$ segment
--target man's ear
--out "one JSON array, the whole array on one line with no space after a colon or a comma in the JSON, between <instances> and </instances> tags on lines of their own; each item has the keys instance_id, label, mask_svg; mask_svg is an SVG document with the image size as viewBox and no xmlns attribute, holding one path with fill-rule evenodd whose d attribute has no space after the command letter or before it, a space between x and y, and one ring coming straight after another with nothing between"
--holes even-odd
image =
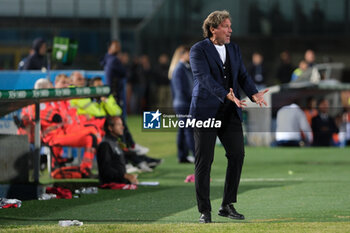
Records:
<instances>
[{"instance_id":1,"label":"man's ear","mask_svg":"<svg viewBox=\"0 0 350 233\"><path fill-rule=\"evenodd\" d=\"M211 26L210 27L209 29L212 34L214 34L215 28Z\"/></svg>"},{"instance_id":2,"label":"man's ear","mask_svg":"<svg viewBox=\"0 0 350 233\"><path fill-rule=\"evenodd\" d=\"M112 126L110 125L109 124L108 129L111 133L113 130Z\"/></svg>"}]
</instances>

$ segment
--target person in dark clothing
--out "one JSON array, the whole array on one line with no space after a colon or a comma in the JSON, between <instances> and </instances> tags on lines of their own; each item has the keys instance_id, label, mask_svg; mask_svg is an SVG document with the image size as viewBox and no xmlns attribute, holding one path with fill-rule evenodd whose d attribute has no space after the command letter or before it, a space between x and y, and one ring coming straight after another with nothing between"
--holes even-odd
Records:
<instances>
[{"instance_id":1,"label":"person in dark clothing","mask_svg":"<svg viewBox=\"0 0 350 233\"><path fill-rule=\"evenodd\" d=\"M106 97L97 97L92 99L93 102L98 104L98 105L102 110L102 111L98 113L97 112L95 116L101 115L104 110L106 113L106 115L113 116L119 116L119 112L120 106L117 105L117 101L111 94L108 98ZM131 133L127 125L127 121L123 117L123 113L121 114L124 125L124 132L122 136L121 135L122 140L126 145L130 151L134 152L138 155L142 155L148 153L149 149L149 148L140 145L136 143L135 142ZM101 77L96 76L90 80L90 86L95 87L103 86L104 84ZM95 115L92 112L90 114ZM82 104L85 105L86 103Z\"/></svg>"},{"instance_id":2,"label":"person in dark clothing","mask_svg":"<svg viewBox=\"0 0 350 233\"><path fill-rule=\"evenodd\" d=\"M131 174L126 173L126 162L125 158L124 153L118 142L119 136L123 135L124 126L121 117L108 117L105 122L104 126L106 134L102 141L99 145L97 151L97 159L99 174L99 179L101 183L109 183L113 182L120 183L131 183L138 184L137 175Z\"/></svg>"},{"instance_id":3,"label":"person in dark clothing","mask_svg":"<svg viewBox=\"0 0 350 233\"><path fill-rule=\"evenodd\" d=\"M115 182L123 182L123 175L126 171L126 165L128 162L139 168L138 172L139 171L146 172L151 172L157 166L161 164L164 161L161 159L152 158L144 154L139 155L135 152L128 149L122 139L124 132L124 124L122 120L119 116L108 116L105 120L104 126L104 130L106 134L102 141L99 145L97 151L97 160L99 169L100 179L102 183ZM120 121L122 125L119 124Z\"/></svg>"},{"instance_id":4,"label":"person in dark clothing","mask_svg":"<svg viewBox=\"0 0 350 233\"><path fill-rule=\"evenodd\" d=\"M280 64L278 67L277 73L277 77L281 84L288 83L290 82L292 74L295 69L295 68L291 62L291 58L289 52L287 51L282 51L280 55Z\"/></svg>"},{"instance_id":5,"label":"person in dark clothing","mask_svg":"<svg viewBox=\"0 0 350 233\"><path fill-rule=\"evenodd\" d=\"M29 51L29 52L28 56L24 57L18 64L18 70L23 70L24 66L24 65L26 61L30 56L34 54L34 50L32 47Z\"/></svg>"},{"instance_id":6,"label":"person in dark clothing","mask_svg":"<svg viewBox=\"0 0 350 233\"><path fill-rule=\"evenodd\" d=\"M312 117L312 122L311 126L313 133L313 146L332 146L333 144L332 136L334 133L338 133L339 131L337 127L333 118L329 116L328 111L329 113L329 104L328 100L322 98L319 102L318 106L319 110L319 114L313 118Z\"/></svg>"},{"instance_id":7,"label":"person in dark clothing","mask_svg":"<svg viewBox=\"0 0 350 233\"><path fill-rule=\"evenodd\" d=\"M41 69L46 67L45 55L47 50L47 45L45 40L41 38L38 38L34 40L32 46L32 52L28 57L24 59L24 63L22 69L23 70L41 70Z\"/></svg>"},{"instance_id":8,"label":"person in dark clothing","mask_svg":"<svg viewBox=\"0 0 350 233\"><path fill-rule=\"evenodd\" d=\"M258 92L252 79L248 74L243 63L241 53L238 45L230 42L231 32L232 34L230 14L226 11L214 11L203 21L203 35L205 39L196 43L191 49L190 54L190 63L194 79L194 85L192 93L192 98L189 113L192 119L204 121L214 118L219 123L218 127L206 127L194 126L195 154L195 183L198 211L201 213L199 223L211 223L210 176L211 166L214 159L215 146L216 138L219 138L225 150L227 159L227 166L223 199L219 210L218 215L233 219L242 220L246 217L235 210L233 203L237 203L238 188L245 154L244 149L244 142L242 126L241 122L242 118L242 107L246 106L245 101L240 99L239 87L243 90L249 98L260 106L267 104L263 97L268 90Z\"/></svg>"},{"instance_id":9,"label":"person in dark clothing","mask_svg":"<svg viewBox=\"0 0 350 233\"><path fill-rule=\"evenodd\" d=\"M258 90L264 89L266 86L266 70L264 66L263 61L264 59L262 54L258 52L254 52L252 55L252 61L248 66L248 72L252 78Z\"/></svg>"},{"instance_id":10,"label":"person in dark clothing","mask_svg":"<svg viewBox=\"0 0 350 233\"><path fill-rule=\"evenodd\" d=\"M157 92L156 85L155 73L150 60L149 56L144 54L139 57L138 76L140 92L142 104L141 107L141 111L145 111L148 108L153 108L158 107L156 103L156 99L154 93L156 93Z\"/></svg>"},{"instance_id":11,"label":"person in dark clothing","mask_svg":"<svg viewBox=\"0 0 350 233\"><path fill-rule=\"evenodd\" d=\"M155 81L157 93L157 98L156 100L157 106L162 107L167 107L171 106L171 93L170 82L168 78L169 64L169 58L167 54L161 54L158 59L158 62L156 66L154 71Z\"/></svg>"},{"instance_id":12,"label":"person in dark clothing","mask_svg":"<svg viewBox=\"0 0 350 233\"><path fill-rule=\"evenodd\" d=\"M121 46L119 41L113 39L109 46L108 51L100 62L101 66L104 67L105 74L106 80L106 84L111 87L111 92L117 100L119 106L121 106L124 114L126 114L126 83L127 71L120 60L117 55L121 52Z\"/></svg>"},{"instance_id":13,"label":"person in dark clothing","mask_svg":"<svg viewBox=\"0 0 350 233\"><path fill-rule=\"evenodd\" d=\"M310 49L308 49L305 51L304 58L305 61L308 65L308 67L313 67L316 63L315 64L316 56L314 50Z\"/></svg>"},{"instance_id":14,"label":"person in dark clothing","mask_svg":"<svg viewBox=\"0 0 350 233\"><path fill-rule=\"evenodd\" d=\"M171 63L169 71L169 79L171 79L171 83L173 98L173 107L175 112L178 116L179 120L185 121L187 117L189 110L191 102L193 85L193 77L191 69L189 62L189 57L190 47L182 45L175 50ZM177 147L178 159L179 163L194 163L194 158L195 150L193 134L193 128L183 128L179 127L177 135ZM189 151L192 152L193 157L189 155Z\"/></svg>"}]
</instances>

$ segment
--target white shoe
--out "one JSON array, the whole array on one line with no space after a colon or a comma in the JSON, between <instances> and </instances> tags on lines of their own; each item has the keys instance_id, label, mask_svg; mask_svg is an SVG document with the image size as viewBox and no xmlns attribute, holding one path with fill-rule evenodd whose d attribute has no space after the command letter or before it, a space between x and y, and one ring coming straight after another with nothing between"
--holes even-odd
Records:
<instances>
[{"instance_id":1,"label":"white shoe","mask_svg":"<svg viewBox=\"0 0 350 233\"><path fill-rule=\"evenodd\" d=\"M129 148L131 152L132 151L134 152L138 155L144 155L148 153L149 152L149 148L142 146L138 144L135 144L133 148Z\"/></svg>"},{"instance_id":2,"label":"white shoe","mask_svg":"<svg viewBox=\"0 0 350 233\"><path fill-rule=\"evenodd\" d=\"M192 155L190 155L186 157L189 162L194 163L195 161L195 157Z\"/></svg>"},{"instance_id":3,"label":"white shoe","mask_svg":"<svg viewBox=\"0 0 350 233\"><path fill-rule=\"evenodd\" d=\"M126 164L126 173L136 173L140 172L140 169L136 167L134 167L134 166L130 164Z\"/></svg>"},{"instance_id":4,"label":"white shoe","mask_svg":"<svg viewBox=\"0 0 350 233\"><path fill-rule=\"evenodd\" d=\"M138 164L139 169L143 172L151 172L154 170L148 166L146 162L142 162Z\"/></svg>"}]
</instances>

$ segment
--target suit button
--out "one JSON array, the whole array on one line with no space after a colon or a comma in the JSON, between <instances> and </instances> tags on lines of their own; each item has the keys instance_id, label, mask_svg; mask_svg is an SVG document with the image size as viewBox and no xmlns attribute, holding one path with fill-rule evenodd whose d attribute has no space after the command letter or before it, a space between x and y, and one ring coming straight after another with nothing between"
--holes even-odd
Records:
<instances>
[{"instance_id":1,"label":"suit button","mask_svg":"<svg viewBox=\"0 0 350 233\"><path fill-rule=\"evenodd\" d=\"M223 70L224 69L227 67L223 66Z\"/></svg>"},{"instance_id":2,"label":"suit button","mask_svg":"<svg viewBox=\"0 0 350 233\"><path fill-rule=\"evenodd\" d=\"M226 79L226 76L223 77Z\"/></svg>"}]
</instances>

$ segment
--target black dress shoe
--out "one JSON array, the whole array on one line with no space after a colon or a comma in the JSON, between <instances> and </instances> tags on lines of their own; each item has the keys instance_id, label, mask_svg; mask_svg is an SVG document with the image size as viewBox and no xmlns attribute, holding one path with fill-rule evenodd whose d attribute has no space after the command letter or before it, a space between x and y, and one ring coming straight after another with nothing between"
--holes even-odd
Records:
<instances>
[{"instance_id":1,"label":"black dress shoe","mask_svg":"<svg viewBox=\"0 0 350 233\"><path fill-rule=\"evenodd\" d=\"M164 160L162 159L155 159L151 158L148 160L146 160L148 166L153 169L162 163L163 163Z\"/></svg>"},{"instance_id":2,"label":"black dress shoe","mask_svg":"<svg viewBox=\"0 0 350 233\"><path fill-rule=\"evenodd\" d=\"M190 159L184 158L182 159L181 160L180 158L179 163L188 164L192 164L195 162L188 160Z\"/></svg>"},{"instance_id":3,"label":"black dress shoe","mask_svg":"<svg viewBox=\"0 0 350 233\"><path fill-rule=\"evenodd\" d=\"M228 205L221 206L218 213L219 216L227 217L233 219L239 220L243 220L245 219L244 215L241 214L237 212L232 204L228 204Z\"/></svg>"},{"instance_id":4,"label":"black dress shoe","mask_svg":"<svg viewBox=\"0 0 350 233\"><path fill-rule=\"evenodd\" d=\"M201 213L201 215L199 219L199 223L209 223L213 222L211 220L211 213L209 212L205 212Z\"/></svg>"}]
</instances>

